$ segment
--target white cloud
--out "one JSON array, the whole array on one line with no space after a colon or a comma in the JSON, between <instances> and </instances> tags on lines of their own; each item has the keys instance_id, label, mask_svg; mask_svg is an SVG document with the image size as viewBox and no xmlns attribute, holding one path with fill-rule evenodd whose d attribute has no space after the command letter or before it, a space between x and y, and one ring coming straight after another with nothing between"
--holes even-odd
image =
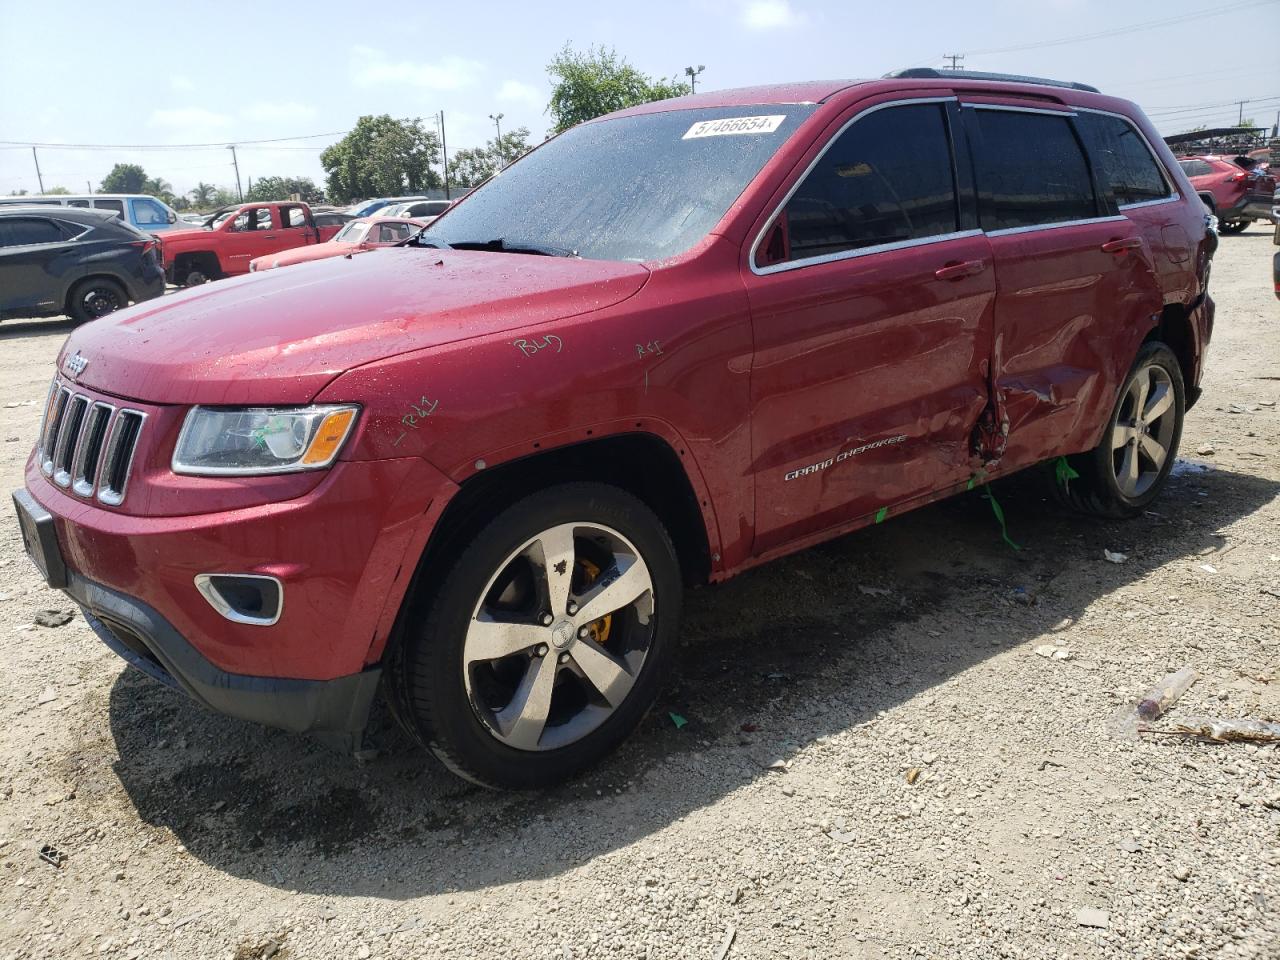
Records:
<instances>
[{"instance_id":1,"label":"white cloud","mask_svg":"<svg viewBox=\"0 0 1280 960\"><path fill-rule=\"evenodd\" d=\"M390 54L365 46L356 46L351 50L350 73L353 82L360 86L387 84L407 85L436 90L456 90L474 84L486 67L481 62L457 56L447 56L435 62L418 62L406 60L394 60Z\"/></svg>"},{"instance_id":2,"label":"white cloud","mask_svg":"<svg viewBox=\"0 0 1280 960\"><path fill-rule=\"evenodd\" d=\"M806 20L804 14L794 11L787 0L753 0L744 7L742 14L742 22L750 30L766 30L798 26Z\"/></svg>"},{"instance_id":3,"label":"white cloud","mask_svg":"<svg viewBox=\"0 0 1280 960\"><path fill-rule=\"evenodd\" d=\"M194 89L195 86L193 82L187 75L176 74L171 77L170 83L172 90L180 92L188 92Z\"/></svg>"},{"instance_id":4,"label":"white cloud","mask_svg":"<svg viewBox=\"0 0 1280 960\"><path fill-rule=\"evenodd\" d=\"M314 106L293 101L257 101L241 109L241 115L250 120L271 123L286 123L294 121L303 121L313 118L318 111Z\"/></svg>"},{"instance_id":5,"label":"white cloud","mask_svg":"<svg viewBox=\"0 0 1280 960\"><path fill-rule=\"evenodd\" d=\"M522 103L537 108L545 106L546 97L531 85L515 80L506 80L496 94L496 99L503 102Z\"/></svg>"},{"instance_id":6,"label":"white cloud","mask_svg":"<svg viewBox=\"0 0 1280 960\"><path fill-rule=\"evenodd\" d=\"M218 113L199 107L152 110L149 120L149 125L173 128L200 128L227 127L231 122L231 118L225 114Z\"/></svg>"}]
</instances>

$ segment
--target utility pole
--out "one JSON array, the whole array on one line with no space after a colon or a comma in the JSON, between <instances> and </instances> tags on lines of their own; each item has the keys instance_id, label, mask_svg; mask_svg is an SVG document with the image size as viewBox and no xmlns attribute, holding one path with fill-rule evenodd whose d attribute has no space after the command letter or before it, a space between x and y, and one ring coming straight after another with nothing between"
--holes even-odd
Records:
<instances>
[{"instance_id":1,"label":"utility pole","mask_svg":"<svg viewBox=\"0 0 1280 960\"><path fill-rule=\"evenodd\" d=\"M697 76L705 70L705 65L698 65L696 69L692 66L687 66L684 70L685 75L689 77L691 93L696 93L696 88Z\"/></svg>"},{"instance_id":2,"label":"utility pole","mask_svg":"<svg viewBox=\"0 0 1280 960\"><path fill-rule=\"evenodd\" d=\"M1238 126L1241 126L1243 122L1243 107L1245 103L1250 102L1247 100L1239 101Z\"/></svg>"},{"instance_id":3,"label":"utility pole","mask_svg":"<svg viewBox=\"0 0 1280 960\"><path fill-rule=\"evenodd\" d=\"M32 146L32 151L36 169L40 192L42 194L44 193L44 189L41 171L39 166L37 150L35 146Z\"/></svg>"},{"instance_id":4,"label":"utility pole","mask_svg":"<svg viewBox=\"0 0 1280 960\"><path fill-rule=\"evenodd\" d=\"M447 141L445 131L444 112L442 109L438 114L438 120L442 146L444 183L447 200L451 199L447 150Z\"/></svg>"},{"instance_id":5,"label":"utility pole","mask_svg":"<svg viewBox=\"0 0 1280 960\"><path fill-rule=\"evenodd\" d=\"M962 70L965 68L959 65L959 61L961 61L965 58L963 54L950 54L946 55L943 55L943 59L947 59L951 61L950 69L955 70Z\"/></svg>"},{"instance_id":6,"label":"utility pole","mask_svg":"<svg viewBox=\"0 0 1280 960\"><path fill-rule=\"evenodd\" d=\"M227 147L232 153L236 176L238 200L241 204L244 200L241 188L240 172L239 171L235 145L232 144Z\"/></svg>"},{"instance_id":7,"label":"utility pole","mask_svg":"<svg viewBox=\"0 0 1280 960\"><path fill-rule=\"evenodd\" d=\"M87 180L86 182L88 193L92 196L93 192L91 181Z\"/></svg>"},{"instance_id":8,"label":"utility pole","mask_svg":"<svg viewBox=\"0 0 1280 960\"><path fill-rule=\"evenodd\" d=\"M502 138L500 125L500 121L504 118L505 114L501 112L495 115L489 114L490 119L494 121L497 131L497 139L496 143L500 159L505 162L505 152L503 148Z\"/></svg>"},{"instance_id":9,"label":"utility pole","mask_svg":"<svg viewBox=\"0 0 1280 960\"><path fill-rule=\"evenodd\" d=\"M248 179L248 188L250 195L253 191L252 176L250 174L247 179Z\"/></svg>"}]
</instances>

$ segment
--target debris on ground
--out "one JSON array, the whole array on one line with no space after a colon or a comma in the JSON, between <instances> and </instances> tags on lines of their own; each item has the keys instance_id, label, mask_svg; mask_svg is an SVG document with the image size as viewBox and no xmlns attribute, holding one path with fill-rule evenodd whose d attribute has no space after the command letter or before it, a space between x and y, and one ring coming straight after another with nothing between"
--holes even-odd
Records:
<instances>
[{"instance_id":1,"label":"debris on ground","mask_svg":"<svg viewBox=\"0 0 1280 960\"><path fill-rule=\"evenodd\" d=\"M63 609L42 609L35 614L34 623L39 626L51 628L60 627L70 622L74 617L74 611Z\"/></svg>"},{"instance_id":2,"label":"debris on ground","mask_svg":"<svg viewBox=\"0 0 1280 960\"><path fill-rule=\"evenodd\" d=\"M1120 552L1114 552L1108 549L1104 548L1103 552L1105 560L1114 564L1124 564L1128 559L1128 555Z\"/></svg>"},{"instance_id":3,"label":"debris on ground","mask_svg":"<svg viewBox=\"0 0 1280 960\"><path fill-rule=\"evenodd\" d=\"M920 767L911 767L906 771L905 778L908 785L914 785L919 779L923 771Z\"/></svg>"},{"instance_id":4,"label":"debris on ground","mask_svg":"<svg viewBox=\"0 0 1280 960\"><path fill-rule=\"evenodd\" d=\"M56 868L61 868L66 860L66 856L54 846L47 844L40 848L39 855L40 859L48 863Z\"/></svg>"},{"instance_id":5,"label":"debris on ground","mask_svg":"<svg viewBox=\"0 0 1280 960\"><path fill-rule=\"evenodd\" d=\"M725 960L733 944L736 937L736 927L730 923L727 928L719 949L714 960Z\"/></svg>"},{"instance_id":6,"label":"debris on ground","mask_svg":"<svg viewBox=\"0 0 1280 960\"><path fill-rule=\"evenodd\" d=\"M1063 647L1052 644L1042 644L1034 648L1034 653L1039 656L1049 659L1058 660L1069 660L1072 656L1071 651Z\"/></svg>"},{"instance_id":7,"label":"debris on ground","mask_svg":"<svg viewBox=\"0 0 1280 960\"><path fill-rule=\"evenodd\" d=\"M1201 717L1190 717L1176 723L1176 729L1172 731L1160 731L1145 729L1141 732L1150 733L1173 734L1203 737L1216 742L1280 743L1280 723L1257 720L1237 719L1216 719Z\"/></svg>"},{"instance_id":8,"label":"debris on ground","mask_svg":"<svg viewBox=\"0 0 1280 960\"><path fill-rule=\"evenodd\" d=\"M1077 921L1080 926L1102 929L1107 929L1109 925L1109 915L1107 911L1095 908L1081 908L1077 914Z\"/></svg>"},{"instance_id":9,"label":"debris on ground","mask_svg":"<svg viewBox=\"0 0 1280 960\"><path fill-rule=\"evenodd\" d=\"M58 694L56 690L52 685L48 685L43 690L38 698L37 702L40 706L58 699Z\"/></svg>"},{"instance_id":10,"label":"debris on ground","mask_svg":"<svg viewBox=\"0 0 1280 960\"><path fill-rule=\"evenodd\" d=\"M1209 456L1215 454L1215 448L1209 444L1203 444L1196 449L1196 453L1199 455Z\"/></svg>"},{"instance_id":11,"label":"debris on ground","mask_svg":"<svg viewBox=\"0 0 1280 960\"><path fill-rule=\"evenodd\" d=\"M670 711L669 717L674 725L677 729L683 728L688 722L686 718L679 714Z\"/></svg>"},{"instance_id":12,"label":"debris on ground","mask_svg":"<svg viewBox=\"0 0 1280 960\"><path fill-rule=\"evenodd\" d=\"M1167 675L1163 678L1140 699L1137 705L1137 715L1148 722L1157 719L1167 711L1197 679L1197 672L1189 666Z\"/></svg>"}]
</instances>

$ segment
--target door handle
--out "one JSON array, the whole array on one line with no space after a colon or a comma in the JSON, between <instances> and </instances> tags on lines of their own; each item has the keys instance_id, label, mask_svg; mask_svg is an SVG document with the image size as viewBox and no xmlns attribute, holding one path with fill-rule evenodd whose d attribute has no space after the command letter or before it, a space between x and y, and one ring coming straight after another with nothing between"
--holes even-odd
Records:
<instances>
[{"instance_id":1,"label":"door handle","mask_svg":"<svg viewBox=\"0 0 1280 960\"><path fill-rule=\"evenodd\" d=\"M1101 247L1102 251L1108 253L1118 253L1130 250L1140 250L1144 244L1140 237L1133 237L1131 238L1117 239L1106 242Z\"/></svg>"},{"instance_id":2,"label":"door handle","mask_svg":"<svg viewBox=\"0 0 1280 960\"><path fill-rule=\"evenodd\" d=\"M939 280L946 280L953 281L980 274L985 268L985 260L972 260L961 262L952 262L947 264L935 271L935 277Z\"/></svg>"},{"instance_id":3,"label":"door handle","mask_svg":"<svg viewBox=\"0 0 1280 960\"><path fill-rule=\"evenodd\" d=\"M262 238L267 239L275 239L277 235L271 234L267 234Z\"/></svg>"}]
</instances>

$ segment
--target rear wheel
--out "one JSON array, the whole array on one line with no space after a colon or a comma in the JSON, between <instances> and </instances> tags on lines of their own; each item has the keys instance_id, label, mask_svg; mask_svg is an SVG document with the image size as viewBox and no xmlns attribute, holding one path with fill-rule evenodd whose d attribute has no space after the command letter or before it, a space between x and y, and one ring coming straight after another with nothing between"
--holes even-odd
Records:
<instances>
[{"instance_id":1,"label":"rear wheel","mask_svg":"<svg viewBox=\"0 0 1280 960\"><path fill-rule=\"evenodd\" d=\"M612 486L577 482L548 489L524 499L494 518L460 553L453 570L436 593L421 624L410 628L397 682L411 731L453 771L486 787L535 788L562 781L608 754L634 729L653 702L673 650L682 601L681 580L674 547L659 518L636 498Z\"/></svg>"},{"instance_id":2,"label":"rear wheel","mask_svg":"<svg viewBox=\"0 0 1280 960\"><path fill-rule=\"evenodd\" d=\"M103 278L94 278L80 282L73 290L68 299L68 313L78 323L84 323L109 314L127 305L129 299L124 289L118 282Z\"/></svg>"},{"instance_id":3,"label":"rear wheel","mask_svg":"<svg viewBox=\"0 0 1280 960\"><path fill-rule=\"evenodd\" d=\"M1229 221L1221 221L1219 225L1219 232L1227 234L1236 234L1242 232L1250 225L1251 221L1243 220L1233 220Z\"/></svg>"},{"instance_id":4,"label":"rear wheel","mask_svg":"<svg viewBox=\"0 0 1280 960\"><path fill-rule=\"evenodd\" d=\"M191 269L186 275L182 285L189 287L201 285L208 282L209 278L206 274L197 269Z\"/></svg>"},{"instance_id":5,"label":"rear wheel","mask_svg":"<svg viewBox=\"0 0 1280 960\"><path fill-rule=\"evenodd\" d=\"M1067 458L1077 475L1074 479L1056 478L1055 486L1061 498L1076 509L1107 518L1120 519L1138 515L1160 492L1174 463L1181 435L1185 408L1185 389L1178 360L1166 344L1154 342L1144 344L1122 387L1101 444L1092 451Z\"/></svg>"}]
</instances>

